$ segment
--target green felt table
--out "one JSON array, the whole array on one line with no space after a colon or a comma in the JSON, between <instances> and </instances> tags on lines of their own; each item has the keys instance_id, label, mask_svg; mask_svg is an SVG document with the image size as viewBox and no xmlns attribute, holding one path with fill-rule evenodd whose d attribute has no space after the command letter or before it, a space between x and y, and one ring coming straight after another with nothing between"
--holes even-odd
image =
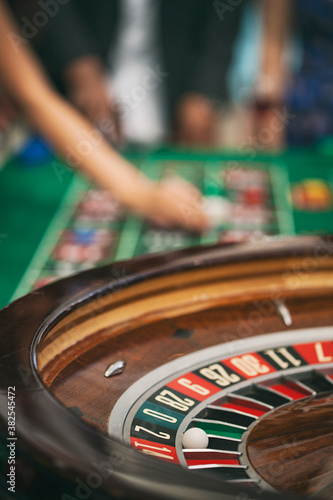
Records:
<instances>
[{"instance_id":1,"label":"green felt table","mask_svg":"<svg viewBox=\"0 0 333 500\"><path fill-rule=\"evenodd\" d=\"M59 160L52 158L40 164L27 165L13 156L0 171L0 202L1 210L0 233L0 270L1 276L0 299L0 307L30 290L34 281L41 274L46 263L63 230L70 222L75 206L89 187L88 181L65 167ZM260 167L270 171L273 202L275 206L277 228L271 234L292 234L327 233L333 231L333 215L332 206L324 210L311 211L298 209L292 206L290 193L293 186L305 179L322 179L333 193L333 174L331 154L311 150L307 151L290 151L277 156L264 155L254 151L244 154L230 152L212 153L198 153L165 149L147 153L131 154L127 156L152 178L158 179L166 165L197 185L207 195L223 194L223 188L219 183L218 174L223 164L225 168L237 168L237 164ZM141 221L133 216L129 216L115 228L118 232L117 244L111 260L126 259L147 251L141 241L144 234ZM190 235L182 235L181 246L215 243L217 235L215 231L211 231L201 237Z\"/></svg>"}]
</instances>

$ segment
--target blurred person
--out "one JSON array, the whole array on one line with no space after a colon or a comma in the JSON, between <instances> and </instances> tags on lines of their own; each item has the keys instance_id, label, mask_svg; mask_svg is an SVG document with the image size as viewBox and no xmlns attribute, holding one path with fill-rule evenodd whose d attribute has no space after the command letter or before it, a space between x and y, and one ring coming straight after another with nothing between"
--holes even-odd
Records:
<instances>
[{"instance_id":1,"label":"blurred person","mask_svg":"<svg viewBox=\"0 0 333 500\"><path fill-rule=\"evenodd\" d=\"M217 2L201 0L73 0L69 2L61 1L57 7L57 14L49 17L47 25L36 34L33 41L49 73L58 86L86 116L96 124L116 143L124 136L129 141L149 145L172 140L186 146L214 146L219 103L228 99L226 77L232 55L233 43L237 35L244 2L238 2L237 6L221 15ZM22 15L22 2L26 7L29 2L13 0L18 16L27 30L29 22L34 30L33 13ZM35 13L42 9L43 2L38 2Z\"/></svg>"},{"instance_id":2,"label":"blurred person","mask_svg":"<svg viewBox=\"0 0 333 500\"><path fill-rule=\"evenodd\" d=\"M27 43L17 43L19 36L16 26L3 0L0 0L0 84L12 100L19 111L47 138L58 153L105 188L109 190L128 208L135 211L153 221L167 227L176 225L192 230L202 230L206 227L207 221L201 210L200 196L195 188L181 180L171 179L156 184L145 177L109 146L96 129L53 90L36 58Z\"/></svg>"},{"instance_id":3,"label":"blurred person","mask_svg":"<svg viewBox=\"0 0 333 500\"><path fill-rule=\"evenodd\" d=\"M262 59L260 76L258 78L256 91L257 111L256 122L257 130L267 129L268 145L272 147L295 146L310 146L325 138L333 135L333 2L329 0L262 0L263 18ZM290 36L296 32L299 36L302 50L299 69L287 65Z\"/></svg>"}]
</instances>

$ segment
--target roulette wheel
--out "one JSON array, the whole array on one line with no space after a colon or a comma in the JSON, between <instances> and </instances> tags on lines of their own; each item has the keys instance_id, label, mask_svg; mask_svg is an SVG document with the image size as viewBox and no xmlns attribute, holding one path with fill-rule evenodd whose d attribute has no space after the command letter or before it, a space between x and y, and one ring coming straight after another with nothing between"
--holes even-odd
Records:
<instances>
[{"instance_id":1,"label":"roulette wheel","mask_svg":"<svg viewBox=\"0 0 333 500\"><path fill-rule=\"evenodd\" d=\"M253 243L194 248L142 257L83 272L43 287L14 302L0 312L1 330L1 436L7 448L4 466L7 487L33 498L64 499L98 498L233 499L308 497L331 498L333 491L333 294L333 240L329 237L303 237L299 238L274 238Z\"/></svg>"}]
</instances>

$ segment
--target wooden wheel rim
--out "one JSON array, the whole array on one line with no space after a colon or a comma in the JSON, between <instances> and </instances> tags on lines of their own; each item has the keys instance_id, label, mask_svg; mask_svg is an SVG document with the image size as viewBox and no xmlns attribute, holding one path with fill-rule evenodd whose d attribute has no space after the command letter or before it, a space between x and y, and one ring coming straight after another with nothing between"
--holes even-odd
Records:
<instances>
[{"instance_id":1,"label":"wooden wheel rim","mask_svg":"<svg viewBox=\"0 0 333 500\"><path fill-rule=\"evenodd\" d=\"M21 416L17 421L17 434L23 451L28 451L38 466L55 472L65 477L64 485L70 476L85 478L92 472L92 463L110 462L112 473L93 491L97 498L105 493L115 496L130 498L150 497L179 498L180 491L184 498L200 498L208 494L210 498L231 498L244 490L252 498L253 492L224 484L222 494L220 481L210 480L208 485L203 485L200 476L141 455L118 442L99 433L94 429L80 421L57 401L45 388L38 373L38 351L45 336L50 330L50 325L59 324L62 319L92 303L96 297L108 296L116 291L128 290L143 283L148 284L157 279L167 279L171 275L184 274L231 264L238 266L248 262L263 262L276 259L306 259L318 264L309 274L312 278L333 268L332 260L333 246L330 238L324 239L309 237L263 243L258 246L242 245L188 250L135 259L122 264L127 271L124 279L112 279L112 270L119 268L119 264L85 272L50 285L34 292L11 304L0 313L2 332L0 343L2 355L1 406L1 426L5 429L7 420L6 396L8 385L15 385L17 393L16 412ZM326 278L324 285L331 290L332 283ZM310 280L305 286L312 286L315 281ZM275 498L268 494L261 498ZM283 272L289 267L287 263Z\"/></svg>"}]
</instances>

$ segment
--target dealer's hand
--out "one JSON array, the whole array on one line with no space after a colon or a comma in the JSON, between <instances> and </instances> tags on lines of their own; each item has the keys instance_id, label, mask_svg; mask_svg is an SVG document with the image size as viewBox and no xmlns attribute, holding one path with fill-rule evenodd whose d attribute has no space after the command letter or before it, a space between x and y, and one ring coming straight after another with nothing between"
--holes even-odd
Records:
<instances>
[{"instance_id":1,"label":"dealer's hand","mask_svg":"<svg viewBox=\"0 0 333 500\"><path fill-rule=\"evenodd\" d=\"M203 211L202 197L198 190L192 185L177 177L171 177L152 185L149 193L142 197L138 194L135 206L131 207L153 222L163 227L170 228L176 227L183 228L189 231L196 231L201 232L208 228L208 220Z\"/></svg>"},{"instance_id":2,"label":"dealer's hand","mask_svg":"<svg viewBox=\"0 0 333 500\"><path fill-rule=\"evenodd\" d=\"M217 113L216 108L210 100L199 94L192 93L183 97L179 104L177 109L175 138L177 143L183 146L196 147L213 147L215 140L215 135L217 120Z\"/></svg>"},{"instance_id":3,"label":"dealer's hand","mask_svg":"<svg viewBox=\"0 0 333 500\"><path fill-rule=\"evenodd\" d=\"M66 68L65 75L65 80L67 84L67 90L68 96L75 106L93 123L100 129L104 136L114 144L119 145L122 139L121 128L118 109L115 102L109 96L104 71L102 65L97 58L91 56L80 59L72 63Z\"/></svg>"}]
</instances>

